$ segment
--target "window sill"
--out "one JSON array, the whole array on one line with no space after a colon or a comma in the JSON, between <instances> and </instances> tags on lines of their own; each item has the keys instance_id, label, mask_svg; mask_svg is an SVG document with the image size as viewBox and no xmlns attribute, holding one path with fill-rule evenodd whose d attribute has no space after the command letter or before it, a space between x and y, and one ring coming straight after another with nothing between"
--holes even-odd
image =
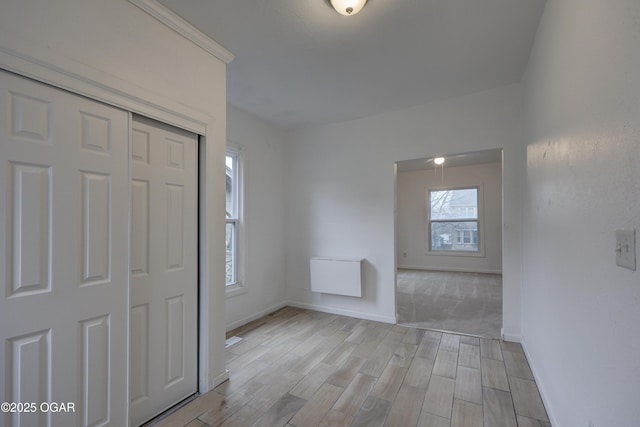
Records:
<instances>
[{"instance_id":1,"label":"window sill","mask_svg":"<svg viewBox=\"0 0 640 427\"><path fill-rule=\"evenodd\" d=\"M247 292L246 288L240 283L236 283L236 284L226 286L226 298L229 298L241 295L248 293Z\"/></svg>"},{"instance_id":2,"label":"window sill","mask_svg":"<svg viewBox=\"0 0 640 427\"><path fill-rule=\"evenodd\" d=\"M485 257L484 251L472 252L474 251L427 251L426 255L431 256L443 256L466 257Z\"/></svg>"}]
</instances>

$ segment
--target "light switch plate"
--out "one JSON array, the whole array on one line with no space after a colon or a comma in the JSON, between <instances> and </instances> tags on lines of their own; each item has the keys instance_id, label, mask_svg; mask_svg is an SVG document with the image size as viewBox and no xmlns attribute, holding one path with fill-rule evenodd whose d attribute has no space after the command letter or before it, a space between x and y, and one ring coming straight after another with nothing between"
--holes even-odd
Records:
<instances>
[{"instance_id":1,"label":"light switch plate","mask_svg":"<svg viewBox=\"0 0 640 427\"><path fill-rule=\"evenodd\" d=\"M635 229L618 229L616 232L616 264L621 267L627 268L636 271L636 252L635 233Z\"/></svg>"}]
</instances>

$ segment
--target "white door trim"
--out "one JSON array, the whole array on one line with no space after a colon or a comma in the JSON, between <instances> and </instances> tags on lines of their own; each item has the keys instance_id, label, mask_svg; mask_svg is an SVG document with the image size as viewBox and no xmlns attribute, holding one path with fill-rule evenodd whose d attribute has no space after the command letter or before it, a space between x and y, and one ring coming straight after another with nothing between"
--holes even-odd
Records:
<instances>
[{"instance_id":1,"label":"white door trim","mask_svg":"<svg viewBox=\"0 0 640 427\"><path fill-rule=\"evenodd\" d=\"M206 128L215 122L215 118L207 114L177 103L156 93L148 91L119 78L36 46L24 40L14 40L4 45L0 45L0 68L10 71L89 98L169 124L202 135L206 134ZM0 40L9 41L11 36L0 31ZM18 50L8 48L7 45L17 46Z\"/></svg>"}]
</instances>

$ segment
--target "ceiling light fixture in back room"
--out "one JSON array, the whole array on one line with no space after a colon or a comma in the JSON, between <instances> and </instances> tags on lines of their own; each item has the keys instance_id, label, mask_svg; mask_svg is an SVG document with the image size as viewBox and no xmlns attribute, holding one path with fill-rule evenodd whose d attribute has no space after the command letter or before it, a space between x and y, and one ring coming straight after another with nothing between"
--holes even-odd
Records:
<instances>
[{"instance_id":1,"label":"ceiling light fixture in back room","mask_svg":"<svg viewBox=\"0 0 640 427\"><path fill-rule=\"evenodd\" d=\"M437 172L438 166L440 166L441 172L441 184L444 185L444 168L445 158L443 157L437 157L433 159L435 176L437 177Z\"/></svg>"},{"instance_id":2,"label":"ceiling light fixture in back room","mask_svg":"<svg viewBox=\"0 0 640 427\"><path fill-rule=\"evenodd\" d=\"M339 13L345 16L351 16L356 14L363 8L367 1L368 0L330 0L332 7Z\"/></svg>"}]
</instances>

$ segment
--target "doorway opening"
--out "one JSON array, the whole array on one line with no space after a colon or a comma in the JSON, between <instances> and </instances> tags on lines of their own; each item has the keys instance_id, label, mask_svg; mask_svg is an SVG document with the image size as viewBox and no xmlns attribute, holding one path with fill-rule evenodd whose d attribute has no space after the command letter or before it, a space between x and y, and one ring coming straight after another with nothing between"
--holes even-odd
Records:
<instances>
[{"instance_id":1,"label":"doorway opening","mask_svg":"<svg viewBox=\"0 0 640 427\"><path fill-rule=\"evenodd\" d=\"M502 286L502 211L503 207L502 174L502 149L482 151L423 158L397 162L396 197L396 310L398 323L414 327L494 338L501 338L503 297Z\"/></svg>"}]
</instances>

